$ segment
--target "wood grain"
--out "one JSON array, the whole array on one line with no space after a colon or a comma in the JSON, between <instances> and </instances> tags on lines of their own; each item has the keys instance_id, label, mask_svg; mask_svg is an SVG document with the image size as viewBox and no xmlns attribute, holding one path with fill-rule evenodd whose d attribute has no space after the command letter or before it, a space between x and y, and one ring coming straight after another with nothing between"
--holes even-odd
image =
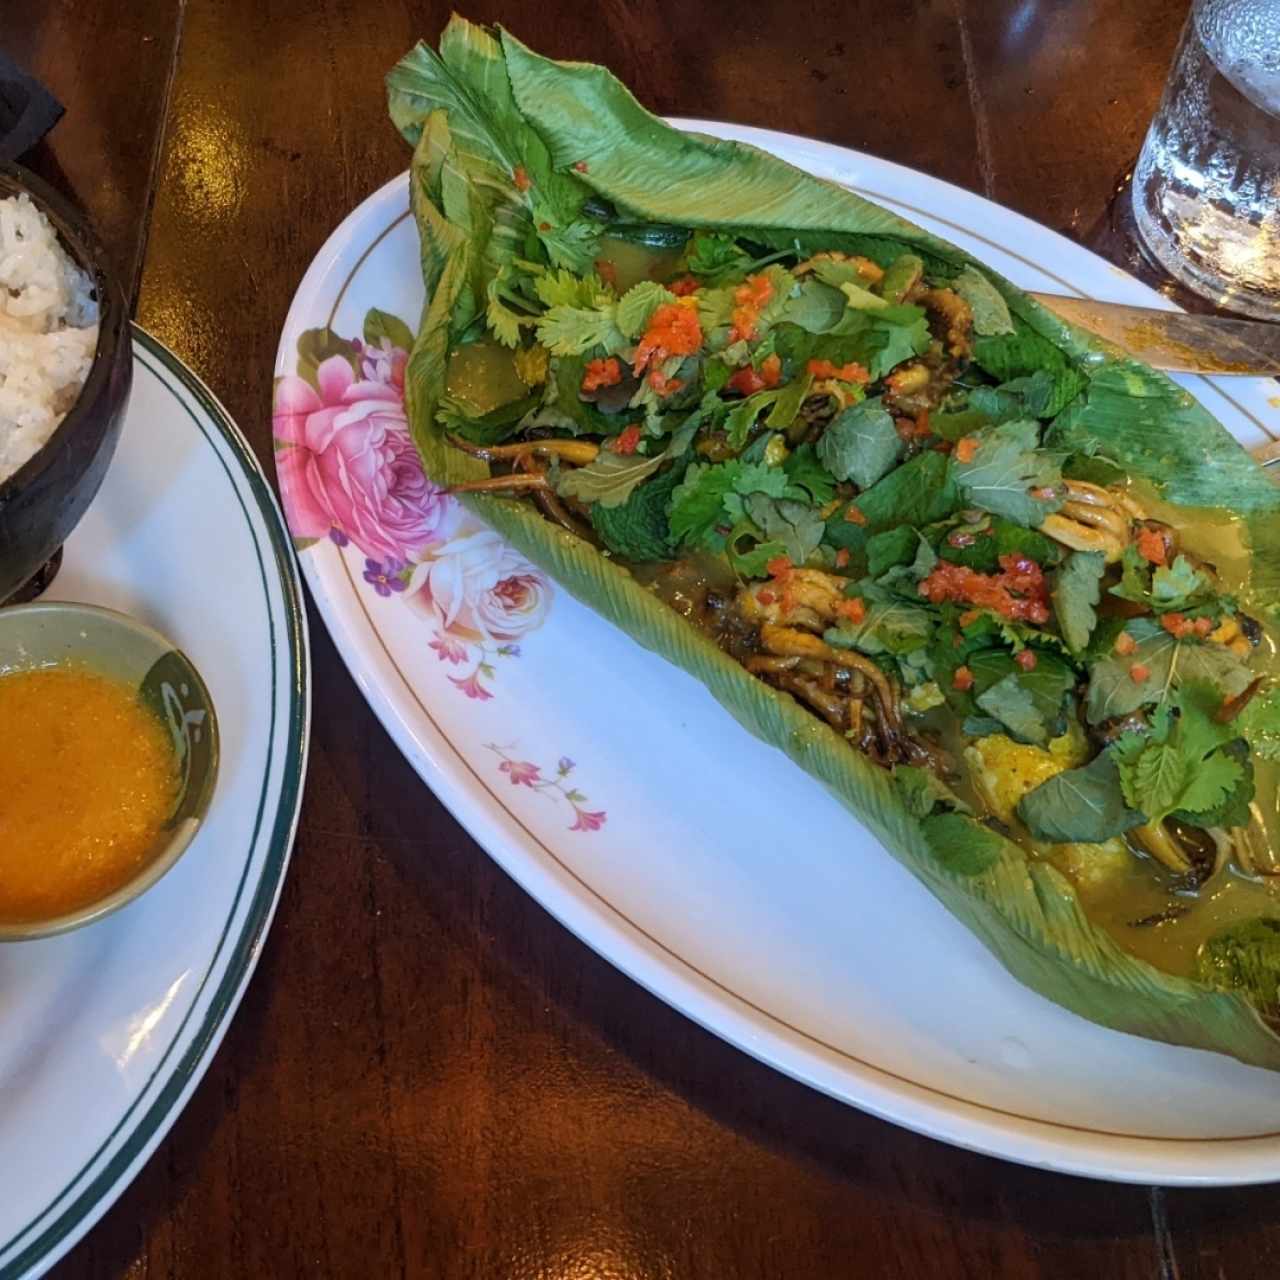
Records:
<instances>
[{"instance_id":1,"label":"wood grain","mask_svg":"<svg viewBox=\"0 0 1280 1280\"><path fill-rule=\"evenodd\" d=\"M462 1278L805 1277L1262 1277L1276 1274L1276 1214L1264 1192L1161 1194L1044 1174L968 1154L888 1126L799 1086L714 1039L621 976L556 924L461 831L387 740L313 616L315 707L308 789L291 872L257 976L202 1086L137 1181L55 1273L60 1277L432 1276ZM1080 236L1098 219L1157 95L1177 23L1160 0L882 0L683 4L517 0L467 6L553 54L606 62L658 111L768 125L866 149L979 190ZM392 0L373 8L332 0L206 0L188 9L166 114L106 160L86 158L78 134L59 135L57 162L125 248L145 246L138 316L217 390L264 459L270 458L269 399L276 337L301 274L338 220L408 161L384 114L380 77L415 38L438 33L448 6ZM171 59L158 37L145 67L94 59L117 11L100 0L79 25L64 5L29 44L45 68L98 67L97 75L52 77L77 113L122 119L136 83L165 84ZM159 168L148 167L163 125Z\"/></svg>"}]
</instances>

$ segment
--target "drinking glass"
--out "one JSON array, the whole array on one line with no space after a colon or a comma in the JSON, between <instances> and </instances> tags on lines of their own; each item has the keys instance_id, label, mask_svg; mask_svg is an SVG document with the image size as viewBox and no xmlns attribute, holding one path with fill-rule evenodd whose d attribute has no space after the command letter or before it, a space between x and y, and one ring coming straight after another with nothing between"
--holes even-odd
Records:
<instances>
[{"instance_id":1,"label":"drinking glass","mask_svg":"<svg viewBox=\"0 0 1280 1280\"><path fill-rule=\"evenodd\" d=\"M1137 227L1148 250L1174 278L1226 309L1265 319L1280 320L1280 0L1194 0L1159 108L1151 124L1134 173L1132 199Z\"/></svg>"}]
</instances>

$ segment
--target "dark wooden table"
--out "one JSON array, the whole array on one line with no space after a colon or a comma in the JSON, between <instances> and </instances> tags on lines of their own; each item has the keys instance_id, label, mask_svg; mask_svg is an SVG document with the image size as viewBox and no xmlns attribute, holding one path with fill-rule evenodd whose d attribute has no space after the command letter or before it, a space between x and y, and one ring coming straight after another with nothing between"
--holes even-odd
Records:
<instances>
[{"instance_id":1,"label":"dark wooden table","mask_svg":"<svg viewBox=\"0 0 1280 1280\"><path fill-rule=\"evenodd\" d=\"M315 694L309 783L291 873L258 972L222 1048L183 1115L131 1188L55 1272L59 1276L423 1276L499 1278L1026 1277L1260 1278L1280 1275L1280 1217L1272 1190L1161 1192L1046 1175L962 1152L888 1126L793 1084L695 1027L599 960L502 874L417 779L372 717L318 620L313 627ZM413 40L438 34L450 6L419 0L128 0L0 0L0 41L67 101L68 117L32 161L91 208L133 287L138 319L215 387L266 460L275 340L301 274L337 220L408 160L385 116L380 77ZM606 62L658 111L768 125L864 149L972 188L1129 263L1108 209L1157 100L1186 5L1165 0L668 0L476 0L467 16L504 22L548 53Z\"/></svg>"}]
</instances>

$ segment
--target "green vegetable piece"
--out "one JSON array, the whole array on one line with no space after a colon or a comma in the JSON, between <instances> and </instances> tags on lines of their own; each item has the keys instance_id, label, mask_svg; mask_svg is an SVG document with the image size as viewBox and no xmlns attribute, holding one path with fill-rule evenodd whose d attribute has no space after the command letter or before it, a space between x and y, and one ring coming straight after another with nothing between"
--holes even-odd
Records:
<instances>
[{"instance_id":1,"label":"green vegetable piece","mask_svg":"<svg viewBox=\"0 0 1280 1280\"><path fill-rule=\"evenodd\" d=\"M975 333L982 336L1014 334L1014 326L1007 303L1002 295L986 276L971 266L967 266L956 276L951 286L969 305L973 313Z\"/></svg>"},{"instance_id":2,"label":"green vegetable piece","mask_svg":"<svg viewBox=\"0 0 1280 1280\"><path fill-rule=\"evenodd\" d=\"M782 465L788 481L787 497L799 500L809 499L815 506L822 506L831 500L834 494L834 484L832 478L821 464L813 444L805 442L790 454Z\"/></svg>"},{"instance_id":3,"label":"green vegetable piece","mask_svg":"<svg viewBox=\"0 0 1280 1280\"><path fill-rule=\"evenodd\" d=\"M868 562L868 575L877 579L889 568L910 563L916 555L920 536L915 529L908 525L902 525L873 535L867 540L866 551Z\"/></svg>"},{"instance_id":4,"label":"green vegetable piece","mask_svg":"<svg viewBox=\"0 0 1280 1280\"><path fill-rule=\"evenodd\" d=\"M919 819L929 818L935 811L954 812L968 815L972 812L969 806L931 770L915 766L899 765L893 768L894 782L909 812Z\"/></svg>"},{"instance_id":5,"label":"green vegetable piece","mask_svg":"<svg viewBox=\"0 0 1280 1280\"><path fill-rule=\"evenodd\" d=\"M1000 861L1004 850L1003 842L997 834L971 817L958 813L939 813L925 819L923 825L929 850L941 867L953 874L965 877L975 877L987 871Z\"/></svg>"},{"instance_id":6,"label":"green vegetable piece","mask_svg":"<svg viewBox=\"0 0 1280 1280\"><path fill-rule=\"evenodd\" d=\"M675 301L675 296L663 286L652 281L641 281L628 290L618 301L614 310L614 323L627 338L636 339L644 332L654 311L661 305Z\"/></svg>"},{"instance_id":7,"label":"green vegetable piece","mask_svg":"<svg viewBox=\"0 0 1280 1280\"><path fill-rule=\"evenodd\" d=\"M762 531L767 539L780 543L789 559L796 565L805 565L820 544L826 526L818 513L806 504L786 499L772 498L764 494L754 493L745 498L744 505L747 514Z\"/></svg>"},{"instance_id":8,"label":"green vegetable piece","mask_svg":"<svg viewBox=\"0 0 1280 1280\"><path fill-rule=\"evenodd\" d=\"M1038 428L1032 420L1004 423L986 433L970 462L953 461L956 482L972 505L1025 526L1034 526L1062 505L1060 468L1052 455L1038 449Z\"/></svg>"},{"instance_id":9,"label":"green vegetable piece","mask_svg":"<svg viewBox=\"0 0 1280 1280\"><path fill-rule=\"evenodd\" d=\"M1074 361L1060 349L1020 319L1015 319L1013 334L979 337L974 346L974 360L987 373L1002 382L1043 371L1053 380L1053 392L1041 417L1054 418L1076 399L1089 383L1089 379L1076 367Z\"/></svg>"},{"instance_id":10,"label":"green vegetable piece","mask_svg":"<svg viewBox=\"0 0 1280 1280\"><path fill-rule=\"evenodd\" d=\"M1049 734L1047 725L1038 711L1031 693L1015 674L1010 674L989 687L985 692L976 696L975 701L980 708L1002 724L1019 741L1042 745L1047 741Z\"/></svg>"},{"instance_id":11,"label":"green vegetable piece","mask_svg":"<svg viewBox=\"0 0 1280 1280\"><path fill-rule=\"evenodd\" d=\"M1272 761L1280 761L1280 686L1274 686L1256 695L1233 723L1248 741L1252 749L1260 758Z\"/></svg>"},{"instance_id":12,"label":"green vegetable piece","mask_svg":"<svg viewBox=\"0 0 1280 1280\"><path fill-rule=\"evenodd\" d=\"M412 333L407 324L396 316L373 307L367 312L363 327L364 343L377 347L381 344L382 339L386 338L392 346L407 351L412 348L414 339Z\"/></svg>"},{"instance_id":13,"label":"green vegetable piece","mask_svg":"<svg viewBox=\"0 0 1280 1280\"><path fill-rule=\"evenodd\" d=\"M1243 991L1262 1014L1273 1020L1280 1017L1280 919L1265 916L1228 926L1214 934L1202 944L1196 958L1196 978L1219 989Z\"/></svg>"},{"instance_id":14,"label":"green vegetable piece","mask_svg":"<svg viewBox=\"0 0 1280 1280\"><path fill-rule=\"evenodd\" d=\"M1034 838L1053 843L1077 842L1100 843L1142 824L1145 820L1144 815L1126 804L1115 759L1109 751L1104 751L1088 764L1053 776L1026 794L1018 804L1018 815Z\"/></svg>"},{"instance_id":15,"label":"green vegetable piece","mask_svg":"<svg viewBox=\"0 0 1280 1280\"><path fill-rule=\"evenodd\" d=\"M863 619L859 624L843 618L838 626L827 630L824 637L833 647L857 650L870 656L885 654L903 656L926 648L932 639L936 625L933 615L926 609L905 600L873 582L865 581L856 588L866 607Z\"/></svg>"},{"instance_id":16,"label":"green vegetable piece","mask_svg":"<svg viewBox=\"0 0 1280 1280\"><path fill-rule=\"evenodd\" d=\"M867 490L888 473L902 454L903 446L892 417L877 397L851 406L837 415L827 427L817 445L817 455L827 470L839 481L850 481Z\"/></svg>"},{"instance_id":17,"label":"green vegetable piece","mask_svg":"<svg viewBox=\"0 0 1280 1280\"><path fill-rule=\"evenodd\" d=\"M1240 694L1254 678L1247 665L1225 648L1188 638L1177 639L1150 618L1137 618L1126 623L1124 629L1137 641L1134 651L1126 655L1111 653L1097 661L1091 669L1086 711L1091 724L1126 715L1146 705L1162 702L1175 684L1188 680L1203 680L1215 687L1219 701ZM1146 668L1145 678L1136 681L1133 676L1134 669Z\"/></svg>"},{"instance_id":18,"label":"green vegetable piece","mask_svg":"<svg viewBox=\"0 0 1280 1280\"><path fill-rule=\"evenodd\" d=\"M1059 626L1070 649L1078 654L1085 650L1097 622L1096 606L1100 598L1100 583L1105 570L1105 558L1101 552L1076 552L1071 554L1057 573L1051 596Z\"/></svg>"},{"instance_id":19,"label":"green vegetable piece","mask_svg":"<svg viewBox=\"0 0 1280 1280\"><path fill-rule=\"evenodd\" d=\"M881 283L880 291L883 298L889 303L895 305L903 303L908 293L921 281L924 271L924 263L917 254L905 253L898 256L888 268Z\"/></svg>"},{"instance_id":20,"label":"green vegetable piece","mask_svg":"<svg viewBox=\"0 0 1280 1280\"><path fill-rule=\"evenodd\" d=\"M681 479L682 471L679 466L674 466L637 485L624 503L609 507L595 502L590 508L591 523L603 542L616 555L636 563L669 560L674 549L666 511L672 492Z\"/></svg>"}]
</instances>

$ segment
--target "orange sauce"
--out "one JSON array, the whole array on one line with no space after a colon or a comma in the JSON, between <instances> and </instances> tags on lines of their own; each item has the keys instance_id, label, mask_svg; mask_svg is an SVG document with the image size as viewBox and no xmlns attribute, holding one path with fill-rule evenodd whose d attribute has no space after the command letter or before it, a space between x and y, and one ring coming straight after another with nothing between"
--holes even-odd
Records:
<instances>
[{"instance_id":1,"label":"orange sauce","mask_svg":"<svg viewBox=\"0 0 1280 1280\"><path fill-rule=\"evenodd\" d=\"M127 883L146 862L155 837L172 811L178 788L177 761L168 732L159 719L140 702L133 688L82 668L69 666L16 671L0 675L0 921L18 923L50 919L93 903Z\"/></svg>"}]
</instances>

